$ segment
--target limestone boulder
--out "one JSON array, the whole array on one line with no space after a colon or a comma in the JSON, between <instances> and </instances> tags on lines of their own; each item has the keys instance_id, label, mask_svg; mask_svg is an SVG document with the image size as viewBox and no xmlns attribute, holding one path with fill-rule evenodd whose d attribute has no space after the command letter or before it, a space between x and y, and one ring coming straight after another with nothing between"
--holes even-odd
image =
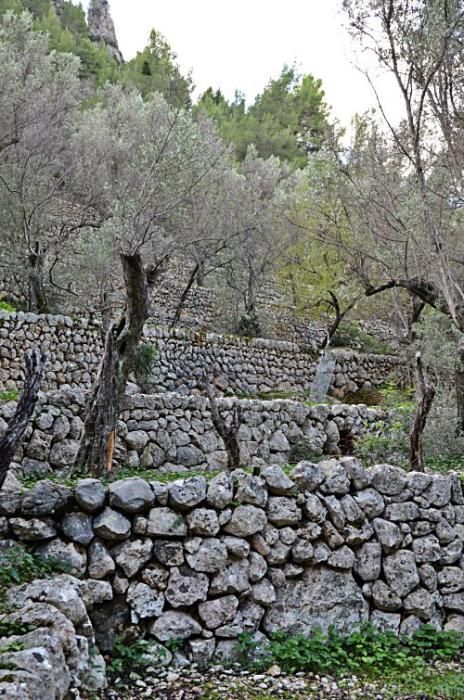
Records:
<instances>
[{"instance_id":1,"label":"limestone boulder","mask_svg":"<svg viewBox=\"0 0 464 700\"><path fill-rule=\"evenodd\" d=\"M263 621L263 628L266 633L284 631L290 634L300 633L309 635L314 628L318 627L327 632L331 624L341 633L349 633L354 627L367 619L367 608L360 589L349 571L336 570L322 565L305 570L300 580L290 580L283 586L276 589L277 600L267 611Z\"/></svg>"},{"instance_id":2,"label":"limestone boulder","mask_svg":"<svg viewBox=\"0 0 464 700\"><path fill-rule=\"evenodd\" d=\"M201 535L214 536L219 532L220 526L218 516L215 510L204 508L198 508L189 513L186 518L189 530L192 534Z\"/></svg>"},{"instance_id":3,"label":"limestone boulder","mask_svg":"<svg viewBox=\"0 0 464 700\"><path fill-rule=\"evenodd\" d=\"M183 479L172 482L168 488L169 496L169 503L174 507L180 510L188 510L194 508L206 499L206 492L207 486L205 478L201 476L197 476L187 479Z\"/></svg>"},{"instance_id":4,"label":"limestone boulder","mask_svg":"<svg viewBox=\"0 0 464 700\"><path fill-rule=\"evenodd\" d=\"M69 569L69 573L79 576L84 574L87 566L87 555L86 551L82 546L72 543L66 543L57 538L39 547L36 551L38 555L46 559L51 559L64 565Z\"/></svg>"},{"instance_id":5,"label":"limestone boulder","mask_svg":"<svg viewBox=\"0 0 464 700\"><path fill-rule=\"evenodd\" d=\"M146 534L150 536L167 536L178 537L187 535L187 524L183 515L168 507L156 507L151 509L147 523Z\"/></svg>"},{"instance_id":6,"label":"limestone boulder","mask_svg":"<svg viewBox=\"0 0 464 700\"><path fill-rule=\"evenodd\" d=\"M261 478L265 481L271 494L279 496L289 496L293 495L297 492L298 488L297 484L290 479L285 473L279 465L272 465L261 469L260 474Z\"/></svg>"},{"instance_id":7,"label":"limestone boulder","mask_svg":"<svg viewBox=\"0 0 464 700\"><path fill-rule=\"evenodd\" d=\"M195 603L205 601L207 597L209 585L209 579L205 574L196 572L186 567L173 567L171 571L166 590L164 594L170 605L175 608L193 605Z\"/></svg>"},{"instance_id":8,"label":"limestone boulder","mask_svg":"<svg viewBox=\"0 0 464 700\"><path fill-rule=\"evenodd\" d=\"M27 519L17 517L19 518L10 518L9 523L11 529L17 538L20 540L28 542L36 542L53 538L57 533L53 521L50 519L39 519L35 518Z\"/></svg>"},{"instance_id":9,"label":"limestone boulder","mask_svg":"<svg viewBox=\"0 0 464 700\"><path fill-rule=\"evenodd\" d=\"M146 538L145 540L138 539L126 541L112 549L111 554L114 560L128 578L134 577L152 557L153 543L151 539Z\"/></svg>"},{"instance_id":10,"label":"limestone boulder","mask_svg":"<svg viewBox=\"0 0 464 700\"><path fill-rule=\"evenodd\" d=\"M264 529L267 523L267 518L265 513L262 509L252 505L239 505L234 510L231 518L224 528L226 532L239 537L248 537Z\"/></svg>"},{"instance_id":11,"label":"limestone boulder","mask_svg":"<svg viewBox=\"0 0 464 700\"><path fill-rule=\"evenodd\" d=\"M290 474L290 478L303 490L312 491L316 490L322 483L324 479L324 474L320 465L306 461L302 461L297 464Z\"/></svg>"},{"instance_id":12,"label":"limestone boulder","mask_svg":"<svg viewBox=\"0 0 464 700\"><path fill-rule=\"evenodd\" d=\"M215 629L233 620L237 611L239 603L238 598L232 595L228 595L204 602L200 603L198 607L198 614L205 625L207 629Z\"/></svg>"},{"instance_id":13,"label":"limestone boulder","mask_svg":"<svg viewBox=\"0 0 464 700\"><path fill-rule=\"evenodd\" d=\"M274 525L281 527L289 525L297 525L302 518L302 514L301 510L297 505L295 499L286 497L272 497L268 499L267 510L267 519Z\"/></svg>"},{"instance_id":14,"label":"limestone boulder","mask_svg":"<svg viewBox=\"0 0 464 700\"><path fill-rule=\"evenodd\" d=\"M133 582L128 589L126 599L132 610L135 614L132 621L136 622L140 619L146 619L160 616L164 608L165 600L163 593L155 590L146 584L141 582Z\"/></svg>"},{"instance_id":15,"label":"limestone boulder","mask_svg":"<svg viewBox=\"0 0 464 700\"><path fill-rule=\"evenodd\" d=\"M103 512L98 515L94 518L93 527L95 534L104 540L115 541L127 539L130 535L131 529L131 521L121 513L109 507L106 507Z\"/></svg>"},{"instance_id":16,"label":"limestone boulder","mask_svg":"<svg viewBox=\"0 0 464 700\"><path fill-rule=\"evenodd\" d=\"M201 626L191 615L180 611L170 610L165 612L152 623L149 629L150 634L162 642L178 639L185 639L200 634L202 630Z\"/></svg>"},{"instance_id":17,"label":"limestone boulder","mask_svg":"<svg viewBox=\"0 0 464 700\"><path fill-rule=\"evenodd\" d=\"M210 480L207 491L207 503L217 509L224 509L233 499L233 481L231 475L225 472L222 472Z\"/></svg>"},{"instance_id":18,"label":"limestone boulder","mask_svg":"<svg viewBox=\"0 0 464 700\"><path fill-rule=\"evenodd\" d=\"M96 479L87 478L79 481L74 491L74 496L79 507L87 513L96 513L104 506L106 497L106 492L101 482Z\"/></svg>"},{"instance_id":19,"label":"limestone boulder","mask_svg":"<svg viewBox=\"0 0 464 700\"><path fill-rule=\"evenodd\" d=\"M385 557L383 561L383 570L387 584L400 596L403 597L409 593L419 584L420 580L416 564L416 559L413 552L404 549L400 549L390 555Z\"/></svg>"},{"instance_id":20,"label":"limestone boulder","mask_svg":"<svg viewBox=\"0 0 464 700\"><path fill-rule=\"evenodd\" d=\"M186 554L186 559L190 567L196 571L215 573L221 570L227 562L228 554L226 545L220 540L216 538L208 538L201 541L198 547L193 552Z\"/></svg>"},{"instance_id":21,"label":"limestone boulder","mask_svg":"<svg viewBox=\"0 0 464 700\"><path fill-rule=\"evenodd\" d=\"M375 542L365 542L359 549L356 554L356 558L354 564L354 570L359 577L364 581L374 581L379 578L381 571L381 564L382 552L380 544Z\"/></svg>"},{"instance_id":22,"label":"limestone boulder","mask_svg":"<svg viewBox=\"0 0 464 700\"><path fill-rule=\"evenodd\" d=\"M150 485L143 479L136 477L129 478L113 482L109 486L109 502L111 507L120 510L125 513L133 514L147 510L154 503L155 497Z\"/></svg>"},{"instance_id":23,"label":"limestone boulder","mask_svg":"<svg viewBox=\"0 0 464 700\"><path fill-rule=\"evenodd\" d=\"M88 575L94 579L101 579L115 571L115 563L104 544L98 540L94 540L91 544L88 550Z\"/></svg>"},{"instance_id":24,"label":"limestone boulder","mask_svg":"<svg viewBox=\"0 0 464 700\"><path fill-rule=\"evenodd\" d=\"M71 489L56 483L49 481L40 481L23 495L21 510L23 515L30 516L35 516L52 515L63 510L73 502L73 494Z\"/></svg>"},{"instance_id":25,"label":"limestone boulder","mask_svg":"<svg viewBox=\"0 0 464 700\"><path fill-rule=\"evenodd\" d=\"M408 481L408 474L399 468L388 464L379 464L372 467L370 470L371 483L374 489L383 495L394 496L399 494L407 487Z\"/></svg>"},{"instance_id":26,"label":"limestone boulder","mask_svg":"<svg viewBox=\"0 0 464 700\"><path fill-rule=\"evenodd\" d=\"M79 544L86 545L90 544L94 537L94 534L92 526L92 519L90 515L80 512L73 512L65 515L61 522L61 529L66 538Z\"/></svg>"}]
</instances>

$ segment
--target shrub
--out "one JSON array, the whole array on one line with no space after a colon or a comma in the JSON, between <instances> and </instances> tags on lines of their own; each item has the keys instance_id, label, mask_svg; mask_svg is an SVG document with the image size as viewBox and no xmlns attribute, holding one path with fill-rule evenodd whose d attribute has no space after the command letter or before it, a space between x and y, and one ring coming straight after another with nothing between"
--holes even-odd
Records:
<instances>
[{"instance_id":1,"label":"shrub","mask_svg":"<svg viewBox=\"0 0 464 700\"><path fill-rule=\"evenodd\" d=\"M394 350L386 343L381 341L377 338L362 330L355 321L342 323L332 338L331 343L331 347L340 347L351 348L360 352L384 355L387 354L393 354Z\"/></svg>"},{"instance_id":2,"label":"shrub","mask_svg":"<svg viewBox=\"0 0 464 700\"><path fill-rule=\"evenodd\" d=\"M11 401L15 401L17 400L19 396L19 392L15 390L10 390L12 391L6 391L0 392L0 403L5 403Z\"/></svg>"},{"instance_id":3,"label":"shrub","mask_svg":"<svg viewBox=\"0 0 464 700\"><path fill-rule=\"evenodd\" d=\"M141 343L138 347L134 361L133 370L137 380L143 382L147 380L155 365L158 354L158 349L156 345L149 343Z\"/></svg>"}]
</instances>

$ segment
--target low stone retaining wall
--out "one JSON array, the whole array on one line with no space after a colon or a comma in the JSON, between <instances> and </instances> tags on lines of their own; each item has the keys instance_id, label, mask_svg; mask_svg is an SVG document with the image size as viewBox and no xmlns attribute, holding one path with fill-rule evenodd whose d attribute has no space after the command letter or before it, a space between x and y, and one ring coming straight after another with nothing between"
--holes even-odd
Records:
<instances>
[{"instance_id":1,"label":"low stone retaining wall","mask_svg":"<svg viewBox=\"0 0 464 700\"><path fill-rule=\"evenodd\" d=\"M285 392L307 396L315 373L318 358L311 346L263 339L250 339L184 330L168 330L164 328L147 326L144 340L157 345L158 355L149 384L152 391L177 391L186 395L196 391L204 373L215 376L215 382L226 393L255 395L260 392ZM63 316L39 316L27 313L10 314L0 311L0 391L21 389L23 379L24 352L35 345L50 355L42 386L43 391L52 391L63 387L88 388L96 375L102 352L101 328L85 319L73 319ZM336 352L337 361L331 387L332 394L341 397L347 392L385 384L392 374L401 372L401 364L398 358L392 356L364 355L342 350Z\"/></svg>"},{"instance_id":2,"label":"low stone retaining wall","mask_svg":"<svg viewBox=\"0 0 464 700\"><path fill-rule=\"evenodd\" d=\"M225 392L254 395L269 392L287 392L308 396L318 362L313 347L287 342L262 339L250 339L184 330L176 330L169 332L161 328L147 327L144 338L158 347L159 352L155 367L149 381L154 391L166 390L189 394L197 390L205 371L209 376L214 375L216 384ZM336 364L331 384L331 393L339 397L348 391L354 392L364 388L384 385L393 373L401 371L400 360L396 357L357 353L349 351L335 350Z\"/></svg>"},{"instance_id":3,"label":"low stone retaining wall","mask_svg":"<svg viewBox=\"0 0 464 700\"><path fill-rule=\"evenodd\" d=\"M394 633L411 634L424 622L445 629L464 629L464 498L458 475L435 476L405 471L385 464L366 470L352 457L316 463L302 462L288 476L277 466L264 467L258 477L241 471L219 474L208 482L201 475L167 484L132 477L107 486L95 479L83 479L74 489L42 480L25 493L11 476L0 494L0 521L3 541L21 541L41 556L65 561L84 581L105 582L104 596L89 613L101 651L110 649L118 629L130 623L159 644L159 656L166 664L173 658L165 643L173 639L184 641L184 652L193 661L232 659L236 653L237 637L246 630L262 645L273 631L309 634L316 626L326 630L332 625L344 634L366 620ZM15 594L16 604L21 604L21 595Z\"/></svg>"},{"instance_id":4,"label":"low stone retaining wall","mask_svg":"<svg viewBox=\"0 0 464 700\"><path fill-rule=\"evenodd\" d=\"M309 406L299 402L284 400L267 401L227 399L218 399L218 407L226 422L231 420L234 408L239 407L241 418L239 436L242 466L260 466L270 462L284 464L294 457L298 448L305 454L337 454L344 435L351 434L355 438L366 433L373 434L383 429L389 417L386 411L370 409L362 405L321 405ZM192 468L197 470L218 469L227 465L227 457L222 441L214 429L207 400L199 395L183 396L173 392L154 395L137 394L125 397L119 423L115 459L116 463L155 469L180 471ZM82 429L86 398L82 391L61 391L42 396L16 459L23 474L39 473L43 475L73 463ZM0 436L6 429L8 420L13 415L16 402L0 405Z\"/></svg>"},{"instance_id":5,"label":"low stone retaining wall","mask_svg":"<svg viewBox=\"0 0 464 700\"><path fill-rule=\"evenodd\" d=\"M95 377L102 350L101 328L85 319L72 319L66 316L40 315L22 312L11 314L0 311L0 391L15 390L21 389L24 375L24 352L33 347L38 347L44 352L48 353L49 358L41 388L45 391L55 390L64 385L74 388L82 388L89 387Z\"/></svg>"},{"instance_id":6,"label":"low stone retaining wall","mask_svg":"<svg viewBox=\"0 0 464 700\"><path fill-rule=\"evenodd\" d=\"M383 429L390 416L385 410L370 409L362 405L306 405L300 402L285 400L262 401L218 398L218 407L227 424L231 421L234 409L239 409L241 426L238 432L242 466L262 466L269 463L284 464L292 460L296 450L317 454L338 454L344 436L351 434L355 438L367 433L373 434ZM204 469L216 469L227 465L227 456L221 439L214 429L208 402L205 398L194 395L187 396L172 393L153 395L138 394L126 397L119 425L120 447L123 451L118 458L135 466L180 470L185 468Z\"/></svg>"}]
</instances>

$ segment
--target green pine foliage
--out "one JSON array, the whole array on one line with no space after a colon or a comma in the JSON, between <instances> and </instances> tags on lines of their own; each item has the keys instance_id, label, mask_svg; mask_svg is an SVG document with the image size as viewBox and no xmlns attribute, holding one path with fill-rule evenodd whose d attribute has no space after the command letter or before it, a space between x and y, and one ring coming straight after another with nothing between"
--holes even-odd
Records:
<instances>
[{"instance_id":1,"label":"green pine foliage","mask_svg":"<svg viewBox=\"0 0 464 700\"><path fill-rule=\"evenodd\" d=\"M0 0L0 16L9 10L19 13L27 11L34 17L34 29L48 34L50 48L57 51L76 54L81 60L80 77L98 87L103 85L107 82L118 82L120 75L120 69L117 63L109 54L105 47L90 40L84 11L81 6L75 5L68 0L63 2L58 16L52 0Z\"/></svg>"},{"instance_id":2,"label":"green pine foliage","mask_svg":"<svg viewBox=\"0 0 464 700\"><path fill-rule=\"evenodd\" d=\"M255 144L259 157L266 158L274 155L298 168L307 165L308 155L319 150L323 143L328 129L329 113L321 81L309 74L302 76L298 74L295 67L284 66L279 77L271 80L261 94L257 96L253 104L247 109L243 95L237 93L233 101L229 104L220 91L215 92L210 88L203 94L194 109L196 113L203 113L217 122L221 135L225 140L234 143L238 160L243 160L249 145Z\"/></svg>"},{"instance_id":3,"label":"green pine foliage","mask_svg":"<svg viewBox=\"0 0 464 700\"><path fill-rule=\"evenodd\" d=\"M169 103L175 107L186 108L191 107L191 99L192 81L190 76L184 77L181 72L176 62L177 57L162 34L153 29L150 35L150 44L122 67L121 76L121 82L128 87L136 87L144 97L157 92L161 93Z\"/></svg>"}]
</instances>

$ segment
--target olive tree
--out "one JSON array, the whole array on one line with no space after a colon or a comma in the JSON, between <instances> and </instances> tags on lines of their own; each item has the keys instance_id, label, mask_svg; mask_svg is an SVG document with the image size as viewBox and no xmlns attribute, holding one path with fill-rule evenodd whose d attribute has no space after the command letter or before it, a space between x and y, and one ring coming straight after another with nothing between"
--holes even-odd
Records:
<instances>
[{"instance_id":1,"label":"olive tree","mask_svg":"<svg viewBox=\"0 0 464 700\"><path fill-rule=\"evenodd\" d=\"M74 56L49 51L47 36L32 31L32 17L26 13L20 16L7 13L0 19L0 60L2 67L0 74L0 213L2 221L0 232L0 276L15 275L31 311L46 312L50 307L49 294L61 286L54 276L54 268L58 259L63 256L67 241L95 219L90 213L92 202L87 200L74 200L69 191L73 178L74 165L69 148L79 105L80 86L78 76L79 60Z\"/></svg>"},{"instance_id":2,"label":"olive tree","mask_svg":"<svg viewBox=\"0 0 464 700\"><path fill-rule=\"evenodd\" d=\"M192 237L199 234L185 225L191 199L199 196L216 171L221 172L224 147L212 125L197 125L186 111L173 109L158 93L146 101L136 92L126 93L119 88L109 88L102 104L84 114L76 145L83 165L82 178L86 182L86 173L90 171L101 187L100 206L103 223L96 236L99 245L103 242L118 278L123 280L125 303L123 313L110 323L106 334L104 354L91 396L76 464L78 468L97 473L110 470L120 404L147 316L147 268L152 276L163 260L192 243Z\"/></svg>"},{"instance_id":3,"label":"olive tree","mask_svg":"<svg viewBox=\"0 0 464 700\"><path fill-rule=\"evenodd\" d=\"M250 147L239 171L242 179L242 201L235 214L241 222L240 227L245 232L233 256L226 267L226 281L228 287L235 295L243 312L238 318L235 330L246 335L257 335L261 332L258 316L258 299L288 248L298 238L298 228L288 217L301 175L301 172L293 172L277 158L272 156L266 160L259 158L254 147Z\"/></svg>"}]
</instances>

